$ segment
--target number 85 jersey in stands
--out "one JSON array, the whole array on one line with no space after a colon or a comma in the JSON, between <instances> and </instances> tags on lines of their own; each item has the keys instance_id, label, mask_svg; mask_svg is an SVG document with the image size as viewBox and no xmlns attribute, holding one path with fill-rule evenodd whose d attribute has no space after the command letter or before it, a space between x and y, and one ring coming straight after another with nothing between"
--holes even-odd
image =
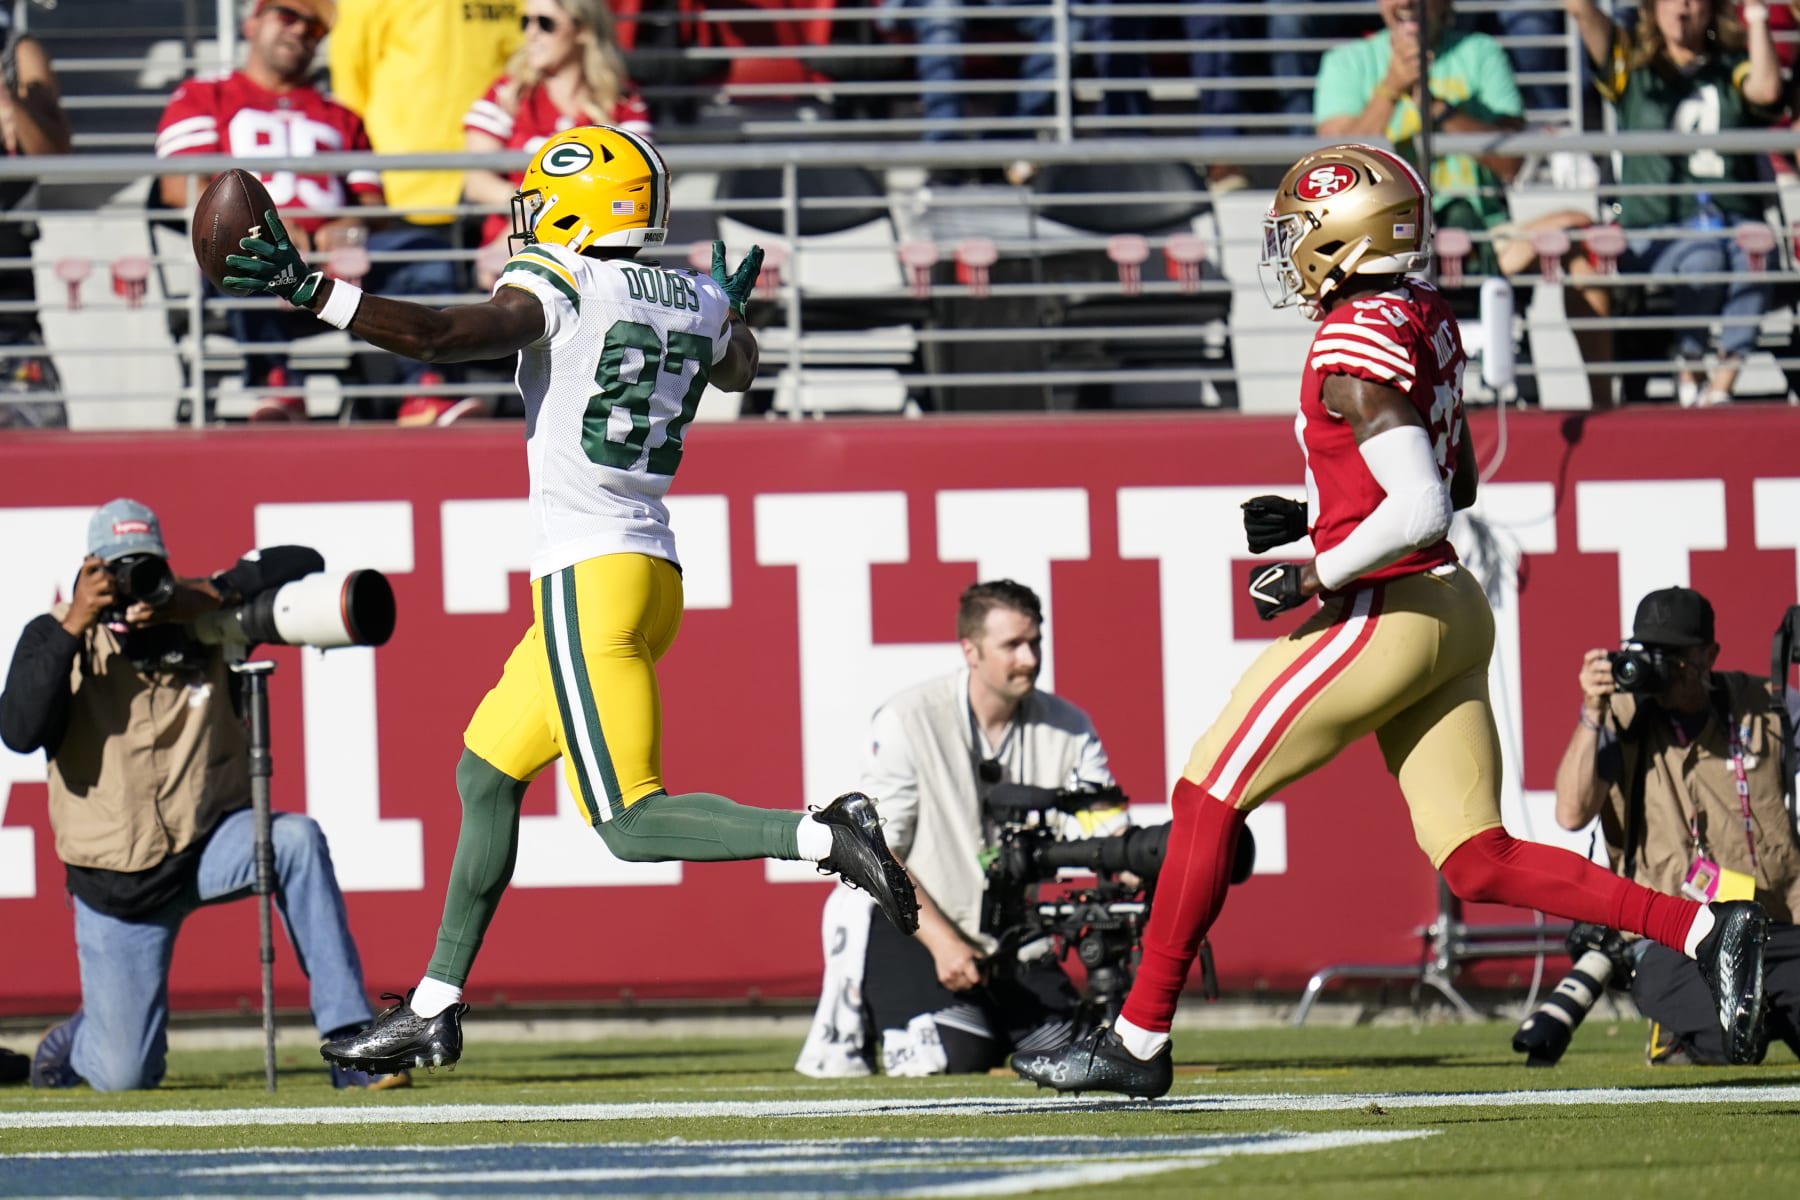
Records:
<instances>
[{"instance_id":1,"label":"number 85 jersey in stands","mask_svg":"<svg viewBox=\"0 0 1800 1200\"><path fill-rule=\"evenodd\" d=\"M715 279L697 272L580 255L561 246L534 243L510 258L494 286L525 289L541 300L546 330L538 341L520 351L516 380L525 405L533 542L530 569L533 580L590 558L615 553L639 553L678 562L664 498L683 454L683 438L713 369L729 349L728 300Z\"/></svg>"}]
</instances>

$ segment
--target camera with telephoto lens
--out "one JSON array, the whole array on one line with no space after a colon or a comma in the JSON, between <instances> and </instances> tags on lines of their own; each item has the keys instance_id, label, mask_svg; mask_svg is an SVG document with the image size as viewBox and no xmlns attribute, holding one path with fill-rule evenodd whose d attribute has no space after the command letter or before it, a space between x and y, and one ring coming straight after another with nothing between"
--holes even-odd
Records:
<instances>
[{"instance_id":1,"label":"camera with telephoto lens","mask_svg":"<svg viewBox=\"0 0 1800 1200\"><path fill-rule=\"evenodd\" d=\"M1575 966L1542 1003L1529 1013L1516 1032L1511 1045L1516 1052L1526 1054L1528 1067L1554 1067L1567 1049L1575 1032L1609 985L1627 991L1636 969L1629 947L1618 932L1588 923L1573 924L1567 939L1567 950Z\"/></svg>"},{"instance_id":2,"label":"camera with telephoto lens","mask_svg":"<svg viewBox=\"0 0 1800 1200\"><path fill-rule=\"evenodd\" d=\"M1119 787L1054 789L999 782L985 796L987 815L996 828L994 846L988 851L981 929L999 943L991 958L999 970L1042 953L1074 954L1087 970L1087 988L1075 1021L1080 1030L1116 1017L1129 991L1171 826L1129 826L1119 835L1060 841L1046 819L1048 812L1072 813L1123 806L1127 801ZM1097 877L1094 885L1047 896L1043 887L1065 869L1089 870ZM1240 834L1231 882L1241 883L1253 872L1255 841L1247 829ZM1200 952L1203 991L1210 999L1218 994L1210 946L1203 941ZM1119 877L1135 875L1137 883Z\"/></svg>"},{"instance_id":3,"label":"camera with telephoto lens","mask_svg":"<svg viewBox=\"0 0 1800 1200\"><path fill-rule=\"evenodd\" d=\"M167 559L154 553L141 552L122 556L106 564L122 609L142 602L152 608L159 608L171 599L175 590L175 577Z\"/></svg>"},{"instance_id":4,"label":"camera with telephoto lens","mask_svg":"<svg viewBox=\"0 0 1800 1200\"><path fill-rule=\"evenodd\" d=\"M348 646L381 646L391 637L396 621L396 604L391 585L382 573L371 568L336 572L318 572L256 594L241 604L208 613L189 623L188 630L197 641L241 650L255 644L301 645L324 649Z\"/></svg>"},{"instance_id":5,"label":"camera with telephoto lens","mask_svg":"<svg viewBox=\"0 0 1800 1200\"><path fill-rule=\"evenodd\" d=\"M1641 694L1653 694L1662 690L1668 685L1671 677L1671 665L1667 653L1659 647L1652 647L1634 641L1627 642L1621 650L1609 652L1607 656L1615 690L1622 693Z\"/></svg>"}]
</instances>

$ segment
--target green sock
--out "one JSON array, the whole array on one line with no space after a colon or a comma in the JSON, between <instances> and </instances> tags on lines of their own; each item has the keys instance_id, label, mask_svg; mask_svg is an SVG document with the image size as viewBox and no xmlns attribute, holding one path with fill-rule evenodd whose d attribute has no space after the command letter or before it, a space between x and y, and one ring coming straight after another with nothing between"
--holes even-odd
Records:
<instances>
[{"instance_id":1,"label":"green sock","mask_svg":"<svg viewBox=\"0 0 1800 1200\"><path fill-rule=\"evenodd\" d=\"M465 982L515 866L522 799L529 783L510 777L465 748L456 772L457 786L464 810L435 951L426 972L430 977L460 986Z\"/></svg>"},{"instance_id":2,"label":"green sock","mask_svg":"<svg viewBox=\"0 0 1800 1200\"><path fill-rule=\"evenodd\" d=\"M656 791L636 801L611 821L597 822L595 829L615 856L625 861L731 861L760 858L799 859L796 831L805 814L742 805L716 794L698 792L673 796Z\"/></svg>"}]
</instances>

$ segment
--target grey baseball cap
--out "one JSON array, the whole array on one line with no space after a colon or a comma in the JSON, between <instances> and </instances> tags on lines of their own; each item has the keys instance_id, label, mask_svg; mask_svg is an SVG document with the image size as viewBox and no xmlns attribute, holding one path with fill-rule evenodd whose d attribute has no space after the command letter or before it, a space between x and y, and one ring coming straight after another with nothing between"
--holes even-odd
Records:
<instances>
[{"instance_id":1,"label":"grey baseball cap","mask_svg":"<svg viewBox=\"0 0 1800 1200\"><path fill-rule=\"evenodd\" d=\"M109 563L130 554L147 553L167 558L158 517L149 507L129 498L117 498L100 507L91 518L88 529L88 552Z\"/></svg>"}]
</instances>

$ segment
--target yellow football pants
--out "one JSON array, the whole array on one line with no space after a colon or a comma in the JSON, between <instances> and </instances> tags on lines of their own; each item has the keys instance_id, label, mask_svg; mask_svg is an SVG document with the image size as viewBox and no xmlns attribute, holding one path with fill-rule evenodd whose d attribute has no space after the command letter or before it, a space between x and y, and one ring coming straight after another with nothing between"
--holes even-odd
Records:
<instances>
[{"instance_id":1,"label":"yellow football pants","mask_svg":"<svg viewBox=\"0 0 1800 1200\"><path fill-rule=\"evenodd\" d=\"M680 571L667 559L622 552L589 559L533 582L533 624L510 654L498 683L484 696L464 734L465 745L474 754L514 779L529 780L555 757L562 756L569 785L592 824L610 820L640 798L662 790L661 707L654 665L674 642L685 606Z\"/></svg>"}]
</instances>

